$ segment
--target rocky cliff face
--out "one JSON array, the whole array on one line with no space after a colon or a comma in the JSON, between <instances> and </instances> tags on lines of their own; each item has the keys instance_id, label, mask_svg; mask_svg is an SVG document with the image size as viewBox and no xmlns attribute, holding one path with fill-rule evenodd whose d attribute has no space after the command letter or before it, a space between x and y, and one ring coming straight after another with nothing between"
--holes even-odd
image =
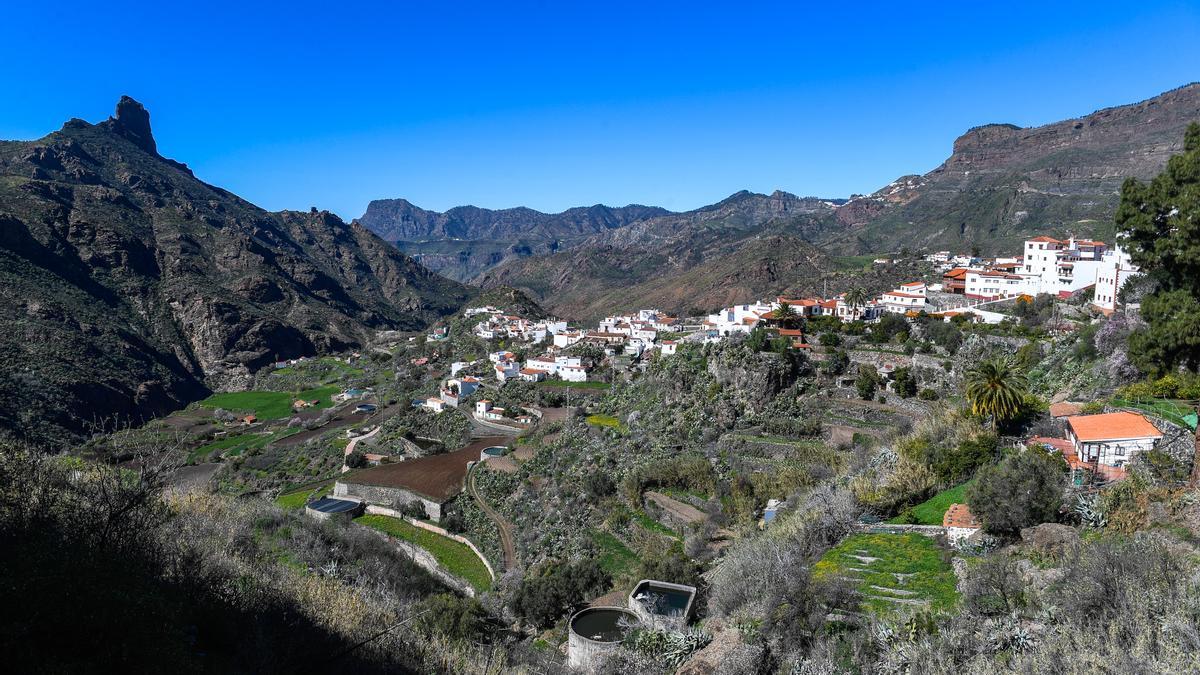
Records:
<instances>
[{"instance_id":1,"label":"rocky cliff face","mask_svg":"<svg viewBox=\"0 0 1200 675\"><path fill-rule=\"evenodd\" d=\"M1161 171L1169 156L1180 151L1187 123L1200 119L1200 84L1190 84L1139 103L1101 110L1083 117L1032 128L1022 128L1008 124L990 124L971 129L954 141L952 155L940 166L922 177L906 177L869 196L857 198L839 208L838 219L846 228L829 230L818 239L826 246L861 251L883 251L909 247L961 248L978 243L987 253L1008 250L1032 233L1068 234L1073 233L1110 237L1121 183L1128 177L1146 179Z\"/></svg>"},{"instance_id":2,"label":"rocky cliff face","mask_svg":"<svg viewBox=\"0 0 1200 675\"><path fill-rule=\"evenodd\" d=\"M59 431L80 432L94 422L144 418L176 408L216 388L240 381L251 371L274 360L360 345L374 329L416 329L455 309L470 295L466 289L425 269L359 225L348 225L325 211L270 213L195 178L186 166L159 156L146 110L134 100L123 97L113 118L96 125L72 119L59 131L34 142L0 142L0 375L0 429L19 436L64 438Z\"/></svg>"}]
</instances>

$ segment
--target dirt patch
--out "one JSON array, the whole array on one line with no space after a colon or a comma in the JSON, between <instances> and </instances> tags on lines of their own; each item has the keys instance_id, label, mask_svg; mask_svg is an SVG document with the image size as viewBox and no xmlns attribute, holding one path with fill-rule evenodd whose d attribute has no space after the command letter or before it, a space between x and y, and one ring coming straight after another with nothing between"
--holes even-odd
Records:
<instances>
[{"instance_id":1,"label":"dirt patch","mask_svg":"<svg viewBox=\"0 0 1200 675\"><path fill-rule=\"evenodd\" d=\"M484 462L484 466L491 470L503 473L516 473L518 470L518 466L512 455L506 455L508 456L490 458Z\"/></svg>"},{"instance_id":2,"label":"dirt patch","mask_svg":"<svg viewBox=\"0 0 1200 675\"><path fill-rule=\"evenodd\" d=\"M347 483L383 487L403 488L440 502L446 501L462 490L467 473L467 463L478 461L482 450L490 446L506 445L510 439L503 437L491 437L477 440L456 451L353 471L344 475L340 480Z\"/></svg>"},{"instance_id":3,"label":"dirt patch","mask_svg":"<svg viewBox=\"0 0 1200 675\"><path fill-rule=\"evenodd\" d=\"M181 467L170 475L169 482L171 488L181 491L187 491L205 487L222 467L222 463L207 463Z\"/></svg>"}]
</instances>

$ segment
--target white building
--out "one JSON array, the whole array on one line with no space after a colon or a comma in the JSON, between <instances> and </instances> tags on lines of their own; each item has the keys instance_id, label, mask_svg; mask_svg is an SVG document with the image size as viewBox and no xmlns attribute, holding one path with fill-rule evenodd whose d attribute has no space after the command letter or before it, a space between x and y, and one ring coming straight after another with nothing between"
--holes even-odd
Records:
<instances>
[{"instance_id":1,"label":"white building","mask_svg":"<svg viewBox=\"0 0 1200 675\"><path fill-rule=\"evenodd\" d=\"M558 375L562 380L572 382L584 382L588 380L587 369L580 365L564 365L559 368Z\"/></svg>"},{"instance_id":2,"label":"white building","mask_svg":"<svg viewBox=\"0 0 1200 675\"><path fill-rule=\"evenodd\" d=\"M1163 434L1141 414L1123 411L1105 414L1073 416L1067 418L1067 436L1074 446L1079 461L1085 463L1096 463L1121 468L1138 455L1152 449Z\"/></svg>"},{"instance_id":3,"label":"white building","mask_svg":"<svg viewBox=\"0 0 1200 675\"><path fill-rule=\"evenodd\" d=\"M441 398L435 397L429 397L423 402L423 407L435 413L440 413L446 410L447 404Z\"/></svg>"},{"instance_id":4,"label":"white building","mask_svg":"<svg viewBox=\"0 0 1200 675\"><path fill-rule=\"evenodd\" d=\"M774 310L773 304L759 302L757 303L737 305L708 316L705 322L705 327L723 336L727 336L736 333L748 333L759 324L763 317Z\"/></svg>"},{"instance_id":5,"label":"white building","mask_svg":"<svg viewBox=\"0 0 1200 675\"><path fill-rule=\"evenodd\" d=\"M1004 298L1015 297L1028 292L1026 277L1001 271L972 269L967 271L964 288L964 294L968 297L981 300L992 300Z\"/></svg>"},{"instance_id":6,"label":"white building","mask_svg":"<svg viewBox=\"0 0 1200 675\"><path fill-rule=\"evenodd\" d=\"M672 340L665 340L658 343L659 348L662 355L667 356L673 355L677 353L677 342Z\"/></svg>"},{"instance_id":7,"label":"white building","mask_svg":"<svg viewBox=\"0 0 1200 675\"><path fill-rule=\"evenodd\" d=\"M474 413L477 418L492 421L503 420L505 409L493 406L491 400L481 400L476 403Z\"/></svg>"},{"instance_id":8,"label":"white building","mask_svg":"<svg viewBox=\"0 0 1200 675\"><path fill-rule=\"evenodd\" d=\"M919 312L925 310L927 306L927 288L925 282L912 282L899 285L897 289L883 294L879 300L884 312L902 314L909 312Z\"/></svg>"},{"instance_id":9,"label":"white building","mask_svg":"<svg viewBox=\"0 0 1200 675\"><path fill-rule=\"evenodd\" d=\"M1096 273L1096 278L1093 301L1093 305L1106 314L1110 314L1115 311L1118 296L1121 289L1130 279L1140 274L1138 268L1133 265L1128 254L1118 246L1105 252Z\"/></svg>"}]
</instances>

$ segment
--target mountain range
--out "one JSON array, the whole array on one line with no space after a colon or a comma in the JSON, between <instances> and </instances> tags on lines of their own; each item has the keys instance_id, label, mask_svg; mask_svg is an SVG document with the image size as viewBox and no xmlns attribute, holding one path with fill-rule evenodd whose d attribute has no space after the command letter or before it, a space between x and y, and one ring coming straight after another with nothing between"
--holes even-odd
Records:
<instances>
[{"instance_id":1,"label":"mountain range","mask_svg":"<svg viewBox=\"0 0 1200 675\"><path fill-rule=\"evenodd\" d=\"M94 125L75 118L39 141L0 141L0 428L22 437L49 439L77 436L98 423L140 420L175 409L217 388L237 386L255 369L275 360L361 346L376 329L418 329L457 309L473 291L424 268L359 224L348 224L326 211L270 213L224 190L202 182L183 164L160 156L144 106L124 96L112 118Z\"/></svg>"},{"instance_id":2,"label":"mountain range","mask_svg":"<svg viewBox=\"0 0 1200 675\"><path fill-rule=\"evenodd\" d=\"M592 231L528 209L493 211L464 207L446 212L472 214L440 228L409 214L416 208L403 201L404 209L370 208L360 221L390 240L420 238L420 244L399 243L431 267L483 286L508 285L527 290L551 309L568 316L592 317L615 309L658 302L666 309L709 308L730 298L744 301L757 294L814 287L843 265L825 255L848 256L930 248L964 250L976 247L988 255L1014 251L1022 240L1036 234L1113 236L1112 219L1124 179L1147 179L1162 169L1170 155L1179 152L1187 123L1200 119L1200 84L1189 84L1139 103L1100 110L1083 117L1027 129L1008 124L988 124L969 130L954 141L949 159L927 174L903 176L873 193L844 199L803 198L783 192L765 195L742 191L714 205L679 214L635 206ZM762 249L764 237L797 257L770 266L773 251ZM560 216L605 208L567 210Z\"/></svg>"}]
</instances>

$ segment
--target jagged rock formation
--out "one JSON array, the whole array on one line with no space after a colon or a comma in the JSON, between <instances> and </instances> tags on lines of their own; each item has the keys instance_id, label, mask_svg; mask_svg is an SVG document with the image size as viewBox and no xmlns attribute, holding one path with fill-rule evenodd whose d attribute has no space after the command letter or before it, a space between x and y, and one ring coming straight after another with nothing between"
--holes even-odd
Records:
<instances>
[{"instance_id":1,"label":"jagged rock formation","mask_svg":"<svg viewBox=\"0 0 1200 675\"><path fill-rule=\"evenodd\" d=\"M159 156L145 108L124 96L113 118L95 125L77 119L36 142L0 142L0 432L32 438L67 438L61 432L80 433L95 421L144 418L177 408L274 360L361 345L374 329L417 329L459 307L470 291L425 269L359 225L345 223L326 211L269 213L225 191L199 181L186 166Z\"/></svg>"}]
</instances>

